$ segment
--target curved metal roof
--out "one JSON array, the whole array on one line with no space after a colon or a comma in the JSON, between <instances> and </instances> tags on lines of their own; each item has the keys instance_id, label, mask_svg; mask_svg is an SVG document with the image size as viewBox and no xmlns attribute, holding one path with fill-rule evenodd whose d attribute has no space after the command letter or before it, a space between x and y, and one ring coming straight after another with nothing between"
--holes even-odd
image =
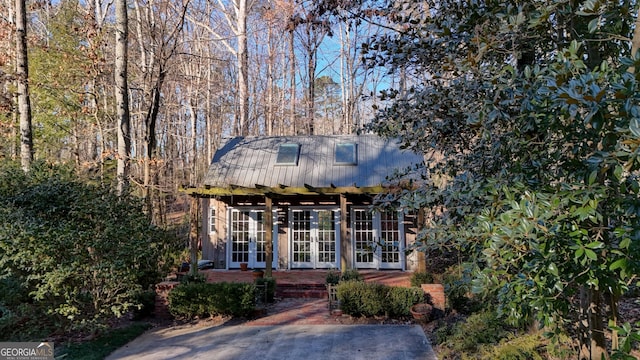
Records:
<instances>
[{"instance_id":1,"label":"curved metal roof","mask_svg":"<svg viewBox=\"0 0 640 360\"><path fill-rule=\"evenodd\" d=\"M260 192L273 192L275 188L281 193L286 193L288 189L306 189L312 192L325 193L332 189L346 188L351 189L374 188L390 185L387 178L408 167L413 167L424 162L422 155L400 149L398 141L385 139L375 135L332 135L325 136L238 137L230 139L216 152L203 182L206 189L216 188L220 194L221 189L254 189ZM296 164L277 164L278 151L281 144L299 144L299 158ZM355 164L336 161L335 152L338 144L355 144L357 160ZM324 191L316 191L312 189L324 189Z\"/></svg>"}]
</instances>

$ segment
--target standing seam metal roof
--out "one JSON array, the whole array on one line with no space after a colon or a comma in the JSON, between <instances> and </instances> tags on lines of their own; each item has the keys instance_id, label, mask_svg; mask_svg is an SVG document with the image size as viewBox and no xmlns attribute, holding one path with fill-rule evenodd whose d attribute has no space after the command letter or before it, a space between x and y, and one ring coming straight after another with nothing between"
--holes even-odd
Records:
<instances>
[{"instance_id":1,"label":"standing seam metal roof","mask_svg":"<svg viewBox=\"0 0 640 360\"><path fill-rule=\"evenodd\" d=\"M238 137L229 139L215 154L212 162L204 181L205 186L226 188L232 186L253 188L257 185L273 187L281 186L294 187L302 187L308 185L315 187L341 187L350 186L365 187L386 185L386 179L396 171L425 162L420 154L400 149L398 141L384 139L375 135L333 135L331 136L291 136L269 137ZM335 145L339 143L355 143L357 148L357 165L344 165L334 164ZM297 166L276 164L279 144L296 143L300 145L299 159Z\"/></svg>"}]
</instances>

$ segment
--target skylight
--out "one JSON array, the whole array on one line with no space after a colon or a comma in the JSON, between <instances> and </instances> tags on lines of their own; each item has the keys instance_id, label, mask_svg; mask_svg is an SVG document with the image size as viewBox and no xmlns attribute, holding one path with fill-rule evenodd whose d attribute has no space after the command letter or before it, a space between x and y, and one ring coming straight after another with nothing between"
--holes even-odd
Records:
<instances>
[{"instance_id":1,"label":"skylight","mask_svg":"<svg viewBox=\"0 0 640 360\"><path fill-rule=\"evenodd\" d=\"M357 148L355 143L337 143L335 147L335 165L357 165Z\"/></svg>"},{"instance_id":2,"label":"skylight","mask_svg":"<svg viewBox=\"0 0 640 360\"><path fill-rule=\"evenodd\" d=\"M279 147L276 162L276 164L281 165L297 165L298 163L300 145L295 143L287 143L283 144L280 144Z\"/></svg>"}]
</instances>

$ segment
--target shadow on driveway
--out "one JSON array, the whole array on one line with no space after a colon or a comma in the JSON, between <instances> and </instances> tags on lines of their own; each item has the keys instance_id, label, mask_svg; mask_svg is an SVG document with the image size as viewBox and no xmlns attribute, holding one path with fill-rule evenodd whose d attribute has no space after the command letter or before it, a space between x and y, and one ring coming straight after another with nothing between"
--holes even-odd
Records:
<instances>
[{"instance_id":1,"label":"shadow on driveway","mask_svg":"<svg viewBox=\"0 0 640 360\"><path fill-rule=\"evenodd\" d=\"M436 357L421 327L417 325L290 325L268 326L238 326L186 327L154 329L144 334L110 355L107 360L207 359L222 360L286 360L293 359L316 360L341 360L346 359L383 360L435 360Z\"/></svg>"}]
</instances>

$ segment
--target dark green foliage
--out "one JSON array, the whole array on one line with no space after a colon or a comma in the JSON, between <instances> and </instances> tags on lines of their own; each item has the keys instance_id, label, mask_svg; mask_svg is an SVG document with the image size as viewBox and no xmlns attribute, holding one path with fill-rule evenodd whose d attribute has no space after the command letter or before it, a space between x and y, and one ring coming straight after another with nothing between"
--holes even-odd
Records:
<instances>
[{"instance_id":1,"label":"dark green foliage","mask_svg":"<svg viewBox=\"0 0 640 360\"><path fill-rule=\"evenodd\" d=\"M476 312L489 305L486 301L484 302L478 301L477 296L471 293L471 277L469 273L458 266L455 266L447 270L447 271L443 276L443 281L445 290L445 294L449 307L463 314L470 314Z\"/></svg>"},{"instance_id":2,"label":"dark green foliage","mask_svg":"<svg viewBox=\"0 0 640 360\"><path fill-rule=\"evenodd\" d=\"M80 183L69 171L37 163L26 176L15 171L15 165L0 164L0 278L3 284L13 283L11 292L0 292L0 304L10 309L13 314L22 314L59 330L99 327L112 317L118 317L143 306L139 294L152 288L162 277L170 264L166 260L180 243L152 224L142 209L142 203L129 195L117 196L110 188ZM21 299L20 310L15 304L16 298Z\"/></svg>"},{"instance_id":3,"label":"dark green foliage","mask_svg":"<svg viewBox=\"0 0 640 360\"><path fill-rule=\"evenodd\" d=\"M263 278L258 278L254 281L257 286L258 293L257 294L257 298L264 302L265 298L269 303L274 301L275 292L276 288L276 279L273 277L267 277ZM266 288L260 287L266 284ZM266 290L266 294L264 293Z\"/></svg>"},{"instance_id":4,"label":"dark green foliage","mask_svg":"<svg viewBox=\"0 0 640 360\"><path fill-rule=\"evenodd\" d=\"M494 346L488 346L489 350L485 350L485 353L482 358L489 360L544 360L540 353L544 351L544 344L540 334L535 334L530 334L504 339L498 344Z\"/></svg>"},{"instance_id":5,"label":"dark green foliage","mask_svg":"<svg viewBox=\"0 0 640 360\"><path fill-rule=\"evenodd\" d=\"M147 323L136 323L125 328L116 329L108 332L91 341L67 345L62 347L62 350L58 351L58 344L56 344L56 352L55 357L59 359L63 358L67 359L82 360L100 360L105 358L115 350L123 346L143 333L152 326Z\"/></svg>"},{"instance_id":6,"label":"dark green foliage","mask_svg":"<svg viewBox=\"0 0 640 360\"><path fill-rule=\"evenodd\" d=\"M357 269L348 269L343 272L336 270L329 270L326 276L325 281L326 279L326 284L335 285L343 281L363 281L363 276L359 273Z\"/></svg>"},{"instance_id":7,"label":"dark green foliage","mask_svg":"<svg viewBox=\"0 0 640 360\"><path fill-rule=\"evenodd\" d=\"M548 333L557 334L567 327L592 353L587 356L597 358L606 350L607 323L613 313L587 302L576 301L576 294L613 300L613 306L639 271L640 240L640 116L640 58L629 40L640 34L634 24L638 7L636 2L573 1L552 3L535 1L509 2L428 2L430 16L424 16L424 2L402 0L384 3L391 15L401 8L407 16L386 18L407 31L373 36L362 47L364 61L371 67L403 71L410 66L415 75L430 74L429 82L414 78L415 87L382 90L382 100L388 100L369 127L381 135L399 138L408 148L441 157L428 164L429 177L414 191L399 192L380 198L384 203L400 203L402 208L427 209L425 228L418 234L420 250L456 250L471 269L472 292L498 304L498 311L512 324L527 325L537 320L542 326L558 327ZM458 300L464 299L462 287L450 287ZM588 317L594 318L587 327L581 325ZM376 14L368 9L358 15Z\"/></svg>"},{"instance_id":8,"label":"dark green foliage","mask_svg":"<svg viewBox=\"0 0 640 360\"><path fill-rule=\"evenodd\" d=\"M340 282L337 287L337 295L341 305L341 309L347 314L355 316L373 316L384 315L392 317L405 316L409 314L409 309L413 305L424 301L424 294L421 289L413 288L407 288L387 286L382 284L364 282L351 280Z\"/></svg>"},{"instance_id":9,"label":"dark green foliage","mask_svg":"<svg viewBox=\"0 0 640 360\"><path fill-rule=\"evenodd\" d=\"M485 311L469 316L465 322L460 322L454 325L451 329L441 331L437 338L441 342L441 347L449 349L459 353L464 352L476 353L480 349L480 345L487 344L496 344L510 333L504 326L502 321L498 319L495 311Z\"/></svg>"},{"instance_id":10,"label":"dark green foliage","mask_svg":"<svg viewBox=\"0 0 640 360\"><path fill-rule=\"evenodd\" d=\"M335 285L339 283L341 279L341 272L336 270L332 270L328 271L325 279L326 284L333 285Z\"/></svg>"},{"instance_id":11,"label":"dark green foliage","mask_svg":"<svg viewBox=\"0 0 640 360\"><path fill-rule=\"evenodd\" d=\"M180 279L180 282L184 284L189 283L204 283L206 282L206 278L207 277L202 274L198 273L192 274L191 272L187 272L189 273L183 275Z\"/></svg>"},{"instance_id":12,"label":"dark green foliage","mask_svg":"<svg viewBox=\"0 0 640 360\"><path fill-rule=\"evenodd\" d=\"M358 281L362 281L364 280L363 276L359 273L357 269L347 269L342 273L341 277L341 281L353 281L351 280Z\"/></svg>"},{"instance_id":13,"label":"dark green foliage","mask_svg":"<svg viewBox=\"0 0 640 360\"><path fill-rule=\"evenodd\" d=\"M170 313L175 317L188 319L199 318L215 315L229 315L242 317L250 315L255 310L255 301L256 289L253 284L243 283L232 283L223 282L219 283L192 283L182 284L178 286L170 292L168 297Z\"/></svg>"},{"instance_id":14,"label":"dark green foliage","mask_svg":"<svg viewBox=\"0 0 640 360\"><path fill-rule=\"evenodd\" d=\"M152 290L143 290L134 295L133 299L134 303L138 304L134 311L134 319L139 320L143 319L152 315L155 308L156 291Z\"/></svg>"},{"instance_id":15,"label":"dark green foliage","mask_svg":"<svg viewBox=\"0 0 640 360\"><path fill-rule=\"evenodd\" d=\"M418 287L422 284L432 284L434 279L432 274L427 272L413 272L410 278L411 286Z\"/></svg>"}]
</instances>

